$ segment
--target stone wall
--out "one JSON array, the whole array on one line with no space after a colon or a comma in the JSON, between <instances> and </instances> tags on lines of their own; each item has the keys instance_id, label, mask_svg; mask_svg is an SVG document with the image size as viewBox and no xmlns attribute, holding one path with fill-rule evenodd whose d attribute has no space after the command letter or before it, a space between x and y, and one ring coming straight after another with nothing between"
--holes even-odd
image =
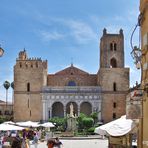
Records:
<instances>
[{"instance_id":1,"label":"stone wall","mask_svg":"<svg viewBox=\"0 0 148 148\"><path fill-rule=\"evenodd\" d=\"M50 86L67 86L69 81L75 81L77 86L97 86L97 75L70 75L65 74L61 75L48 75L48 80L47 85Z\"/></svg>"}]
</instances>

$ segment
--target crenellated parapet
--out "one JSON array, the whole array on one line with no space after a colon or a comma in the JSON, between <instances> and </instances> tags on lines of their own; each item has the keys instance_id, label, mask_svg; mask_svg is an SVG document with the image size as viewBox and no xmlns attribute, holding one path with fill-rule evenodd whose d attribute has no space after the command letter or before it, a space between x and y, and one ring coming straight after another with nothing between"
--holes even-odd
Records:
<instances>
[{"instance_id":1,"label":"crenellated parapet","mask_svg":"<svg viewBox=\"0 0 148 148\"><path fill-rule=\"evenodd\" d=\"M43 68L47 69L47 60L43 60L40 58L34 57L28 58L26 50L24 48L24 50L19 52L19 56L16 60L16 67L19 68L28 68L26 69L31 68L39 68L43 67Z\"/></svg>"}]
</instances>

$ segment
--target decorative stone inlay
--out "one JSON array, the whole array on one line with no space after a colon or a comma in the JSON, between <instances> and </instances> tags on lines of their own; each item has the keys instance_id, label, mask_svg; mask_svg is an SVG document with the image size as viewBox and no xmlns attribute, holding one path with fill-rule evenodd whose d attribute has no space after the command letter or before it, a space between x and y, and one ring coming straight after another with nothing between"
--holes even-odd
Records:
<instances>
[{"instance_id":1,"label":"decorative stone inlay","mask_svg":"<svg viewBox=\"0 0 148 148\"><path fill-rule=\"evenodd\" d=\"M59 99L59 96L56 96L56 99Z\"/></svg>"},{"instance_id":2,"label":"decorative stone inlay","mask_svg":"<svg viewBox=\"0 0 148 148\"><path fill-rule=\"evenodd\" d=\"M52 95L51 98L54 99L56 97Z\"/></svg>"},{"instance_id":3,"label":"decorative stone inlay","mask_svg":"<svg viewBox=\"0 0 148 148\"><path fill-rule=\"evenodd\" d=\"M61 96L61 99L64 99L64 96Z\"/></svg>"}]
</instances>

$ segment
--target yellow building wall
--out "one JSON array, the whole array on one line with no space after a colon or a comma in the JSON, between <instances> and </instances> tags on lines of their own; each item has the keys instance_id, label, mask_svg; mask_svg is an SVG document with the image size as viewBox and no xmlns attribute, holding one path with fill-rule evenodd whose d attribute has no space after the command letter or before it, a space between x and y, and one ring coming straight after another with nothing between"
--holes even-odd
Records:
<instances>
[{"instance_id":1,"label":"yellow building wall","mask_svg":"<svg viewBox=\"0 0 148 148\"><path fill-rule=\"evenodd\" d=\"M148 0L141 0L140 3L140 13L142 14L141 27L141 35L142 55L142 86L143 89L147 87L148 83ZM148 148L148 95L146 91L144 91L143 100L143 118L141 126L141 131L140 133L141 137L141 141L139 145L140 148Z\"/></svg>"}]
</instances>

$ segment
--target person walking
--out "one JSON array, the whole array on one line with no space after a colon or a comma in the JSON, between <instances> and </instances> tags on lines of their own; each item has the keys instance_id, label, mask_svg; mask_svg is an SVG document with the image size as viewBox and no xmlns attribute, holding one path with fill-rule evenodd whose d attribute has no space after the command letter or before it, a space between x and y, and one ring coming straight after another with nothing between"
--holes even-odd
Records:
<instances>
[{"instance_id":1,"label":"person walking","mask_svg":"<svg viewBox=\"0 0 148 148\"><path fill-rule=\"evenodd\" d=\"M29 146L27 142L27 139L23 138L21 148L29 148Z\"/></svg>"},{"instance_id":2,"label":"person walking","mask_svg":"<svg viewBox=\"0 0 148 148\"><path fill-rule=\"evenodd\" d=\"M60 141L58 137L57 138L56 136L55 141L54 147L57 148L61 148L61 146L63 146L62 142Z\"/></svg>"},{"instance_id":3,"label":"person walking","mask_svg":"<svg viewBox=\"0 0 148 148\"><path fill-rule=\"evenodd\" d=\"M39 147L38 146L38 135L35 133L34 132L33 143L35 148Z\"/></svg>"},{"instance_id":4,"label":"person walking","mask_svg":"<svg viewBox=\"0 0 148 148\"><path fill-rule=\"evenodd\" d=\"M47 147L49 148L53 148L55 144L55 140L51 139L48 139L47 143Z\"/></svg>"}]
</instances>

